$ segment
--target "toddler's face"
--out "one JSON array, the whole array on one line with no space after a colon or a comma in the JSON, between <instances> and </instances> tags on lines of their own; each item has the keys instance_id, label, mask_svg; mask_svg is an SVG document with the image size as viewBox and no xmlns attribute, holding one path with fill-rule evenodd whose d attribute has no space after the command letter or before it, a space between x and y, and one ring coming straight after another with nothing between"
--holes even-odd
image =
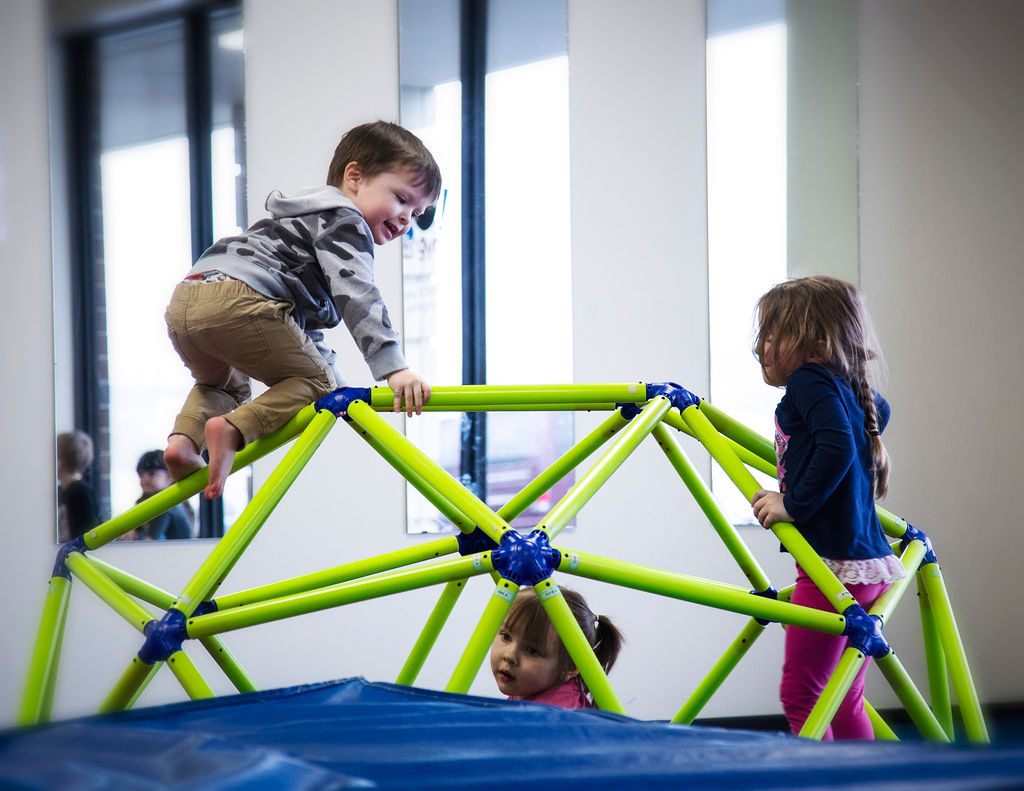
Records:
<instances>
[{"instance_id":1,"label":"toddler's face","mask_svg":"<svg viewBox=\"0 0 1024 791\"><path fill-rule=\"evenodd\" d=\"M363 214L372 232L375 243L381 245L399 238L408 231L414 217L419 216L432 202L433 195L429 192L427 186L421 183L417 173L409 169L385 172L370 178L363 177L357 167L353 174L351 165L346 170L343 192L351 199Z\"/></svg>"},{"instance_id":2,"label":"toddler's face","mask_svg":"<svg viewBox=\"0 0 1024 791\"><path fill-rule=\"evenodd\" d=\"M546 645L540 645L526 640L518 630L511 630L503 624L492 645L490 655L491 666L498 688L503 694L517 698L526 698L544 691L567 679L570 675L560 667L556 642L558 638L553 627L549 630Z\"/></svg>"}]
</instances>

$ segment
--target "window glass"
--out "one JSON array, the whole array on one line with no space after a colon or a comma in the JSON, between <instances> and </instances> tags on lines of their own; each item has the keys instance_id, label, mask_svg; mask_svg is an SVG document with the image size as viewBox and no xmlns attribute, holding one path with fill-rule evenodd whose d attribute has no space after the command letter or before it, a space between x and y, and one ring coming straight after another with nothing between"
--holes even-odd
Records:
<instances>
[{"instance_id":1,"label":"window glass","mask_svg":"<svg viewBox=\"0 0 1024 791\"><path fill-rule=\"evenodd\" d=\"M780 391L763 383L759 366L751 353L754 305L763 293L786 277L787 135L786 56L787 39L782 0L752 4L738 0L708 0L707 68L709 305L710 327L710 399L714 405L758 433L769 436ZM748 502L717 465L712 466L712 485L719 504L733 524L756 524ZM763 486L774 488L773 480L754 472Z\"/></svg>"},{"instance_id":2,"label":"window glass","mask_svg":"<svg viewBox=\"0 0 1024 791\"><path fill-rule=\"evenodd\" d=\"M564 3L535 0L520 2L492 0L486 4L487 23L485 99L485 228L486 337L471 340L486 349L487 382L492 385L572 382L571 302L569 229L567 20ZM462 310L462 97L459 56L459 3L403 0L399 4L401 30L402 122L424 140L439 162L445 183L435 222L426 232L415 228L404 242L405 342L410 363L434 385L461 384L464 328ZM496 510L573 444L572 413L490 412L487 416L487 504ZM461 455L467 426L461 413L432 413L405 423L409 438L454 475L462 478ZM408 532L441 531L453 528L410 486ZM532 528L573 482L571 475L513 523L519 529ZM527 170L544 178L524 178Z\"/></svg>"},{"instance_id":3,"label":"window glass","mask_svg":"<svg viewBox=\"0 0 1024 791\"><path fill-rule=\"evenodd\" d=\"M98 368L106 377L110 505L113 515L132 507L141 493L135 464L143 452L164 448L173 421L193 381L169 342L163 316L173 288L193 263L192 229L197 191L212 190L209 221L216 236L237 232L244 223L241 29L240 15L235 10L210 17L209 39L197 45L209 49L209 163L198 171L211 173L210 185L193 184L194 157L206 155L189 149L189 101L196 101L188 89L186 26L178 21L97 37L99 96L99 207L102 218L102 247L94 271L103 288L104 310L97 310ZM225 522L230 524L250 497L249 471L233 475L223 501Z\"/></svg>"},{"instance_id":4,"label":"window glass","mask_svg":"<svg viewBox=\"0 0 1024 791\"><path fill-rule=\"evenodd\" d=\"M110 487L112 514L120 513L132 506L140 493L135 467L141 453L164 447L169 427L192 381L167 339L162 316L173 287L188 267L191 257L189 151L186 133L183 25L176 23L99 39L98 45L101 106L101 143L100 164L103 247L103 280L106 304L106 345L108 372Z\"/></svg>"}]
</instances>

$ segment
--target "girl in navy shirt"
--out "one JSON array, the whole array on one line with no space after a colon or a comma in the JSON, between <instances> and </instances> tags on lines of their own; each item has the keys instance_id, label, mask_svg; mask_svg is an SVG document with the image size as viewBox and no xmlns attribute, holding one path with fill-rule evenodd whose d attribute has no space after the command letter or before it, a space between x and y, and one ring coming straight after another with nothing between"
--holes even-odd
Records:
<instances>
[{"instance_id":1,"label":"girl in navy shirt","mask_svg":"<svg viewBox=\"0 0 1024 791\"><path fill-rule=\"evenodd\" d=\"M787 389L775 413L778 492L759 490L752 500L754 515L766 530L775 522L792 522L866 611L894 580L905 577L905 571L888 544L874 509L874 500L886 494L891 463L880 436L889 419L889 404L867 384L867 366L878 354L869 343L867 314L853 285L831 277L817 276L791 280L774 287L757 302L758 333L754 348L766 383ZM798 734L837 665L848 639L789 625L786 632L780 699L792 732ZM873 729L863 706L865 662L823 739L873 739ZM834 608L799 565L791 602L831 612Z\"/></svg>"}]
</instances>

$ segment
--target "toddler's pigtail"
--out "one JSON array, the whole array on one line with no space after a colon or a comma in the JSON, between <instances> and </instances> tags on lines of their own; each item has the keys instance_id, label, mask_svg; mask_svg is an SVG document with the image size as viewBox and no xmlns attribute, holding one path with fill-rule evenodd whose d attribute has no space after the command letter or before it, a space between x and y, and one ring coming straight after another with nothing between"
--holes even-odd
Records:
<instances>
[{"instance_id":1,"label":"toddler's pigtail","mask_svg":"<svg viewBox=\"0 0 1024 791\"><path fill-rule=\"evenodd\" d=\"M607 616L602 615L596 617L595 632L595 641L592 647L597 658L606 673L610 671L615 662L624 641L622 633Z\"/></svg>"}]
</instances>

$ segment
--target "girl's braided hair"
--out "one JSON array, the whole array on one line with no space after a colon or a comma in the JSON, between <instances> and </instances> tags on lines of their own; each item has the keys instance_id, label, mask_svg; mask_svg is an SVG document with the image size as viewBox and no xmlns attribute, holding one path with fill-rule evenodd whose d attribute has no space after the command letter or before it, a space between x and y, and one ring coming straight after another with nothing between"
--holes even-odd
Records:
<instances>
[{"instance_id":1,"label":"girl's braided hair","mask_svg":"<svg viewBox=\"0 0 1024 791\"><path fill-rule=\"evenodd\" d=\"M868 382L868 364L881 358L874 344L870 322L860 294L851 283L832 277L819 275L790 280L776 285L760 298L756 307L758 332L754 345L754 355L763 361L766 341L770 335L775 349L783 343L813 359L850 384L864 413L864 429L870 440L874 496L881 499L887 493L891 462L881 437L874 397Z\"/></svg>"}]
</instances>

